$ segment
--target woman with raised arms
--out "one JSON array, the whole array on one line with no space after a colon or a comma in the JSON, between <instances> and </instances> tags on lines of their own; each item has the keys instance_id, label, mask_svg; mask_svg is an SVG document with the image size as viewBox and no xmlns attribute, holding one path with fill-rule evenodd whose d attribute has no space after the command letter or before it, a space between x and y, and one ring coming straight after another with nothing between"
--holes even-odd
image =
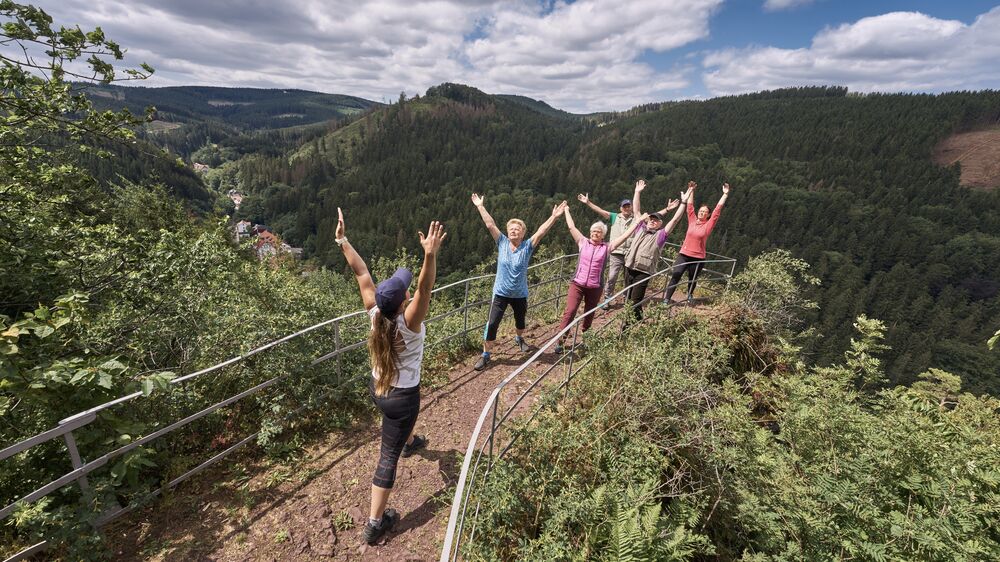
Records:
<instances>
[{"instance_id":1,"label":"woman with raised arms","mask_svg":"<svg viewBox=\"0 0 1000 562\"><path fill-rule=\"evenodd\" d=\"M523 337L523 331L526 326L526 318L528 291L527 272L530 259L541 240L561 214L567 205L565 201L553 207L552 214L529 239L525 239L526 226L523 220L511 218L506 224L507 235L500 232L493 218L485 208L483 196L473 192L471 199L498 248L497 269L488 321L484 331L484 342L482 354L474 366L474 370L483 370L490 362L499 325L508 306L512 308L514 313L516 333L515 342L523 353L530 349Z\"/></svg>"},{"instance_id":2,"label":"woman with raised arms","mask_svg":"<svg viewBox=\"0 0 1000 562\"><path fill-rule=\"evenodd\" d=\"M393 509L386 509L389 495L393 487L399 456L408 457L427 443L426 438L415 435L414 430L420 406L420 378L426 331L424 324L436 275L436 256L446 236L443 225L436 221L430 224L427 235L419 232L419 240L425 254L415 293L411 296L408 288L412 280L412 272L402 267L389 278L375 285L365 263L346 237L343 214L339 208L335 242L341 247L358 283L364 307L370 316L371 326L368 342L372 371L368 383L371 398L382 414L382 431L380 455L372 482L369 520L363 531L363 539L371 546L399 521L399 514Z\"/></svg>"}]
</instances>

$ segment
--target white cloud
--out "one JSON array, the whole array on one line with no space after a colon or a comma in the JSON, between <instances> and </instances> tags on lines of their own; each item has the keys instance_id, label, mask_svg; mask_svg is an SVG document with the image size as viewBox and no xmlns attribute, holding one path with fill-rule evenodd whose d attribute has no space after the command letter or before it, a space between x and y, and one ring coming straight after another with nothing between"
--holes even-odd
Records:
<instances>
[{"instance_id":1,"label":"white cloud","mask_svg":"<svg viewBox=\"0 0 1000 562\"><path fill-rule=\"evenodd\" d=\"M768 11L778 11L812 3L814 0L765 0L764 9Z\"/></svg>"},{"instance_id":2,"label":"white cloud","mask_svg":"<svg viewBox=\"0 0 1000 562\"><path fill-rule=\"evenodd\" d=\"M546 100L560 107L574 107L588 111L624 108L640 103L664 99L689 84L688 69L681 67L667 72L659 71L639 60L645 51L662 52L677 48L707 36L710 16L721 4L721 0L679 0L671 2L652 0L634 0L624 3L613 0L581 0L572 4L557 3L548 14L524 5L494 11L484 27L485 36L466 46L465 54L473 70L474 82L490 90L533 95L543 91Z\"/></svg>"},{"instance_id":3,"label":"white cloud","mask_svg":"<svg viewBox=\"0 0 1000 562\"><path fill-rule=\"evenodd\" d=\"M668 51L708 36L709 18L724 0L580 0L574 3L488 0L284 0L63 0L49 10L59 24L78 24L84 28L101 26L110 37L129 49L129 63L149 62L158 72L144 85L155 86L188 84L229 86L290 87L356 95L372 99L394 99L401 90L413 95L444 81L467 83L489 92L529 95L571 111L623 109L635 104L667 98L688 85L694 69L689 65L660 70L642 61L646 53Z\"/></svg>"},{"instance_id":4,"label":"white cloud","mask_svg":"<svg viewBox=\"0 0 1000 562\"><path fill-rule=\"evenodd\" d=\"M1000 78L996 61L1000 59L1000 8L996 8L976 18L972 24L940 19L914 12L894 12L823 30L814 37L810 48L784 49L772 47L755 47L714 52L705 57L703 63L707 70L702 78L711 93L721 95L792 86L830 84L844 85L855 91L941 91L1000 87Z\"/></svg>"}]
</instances>

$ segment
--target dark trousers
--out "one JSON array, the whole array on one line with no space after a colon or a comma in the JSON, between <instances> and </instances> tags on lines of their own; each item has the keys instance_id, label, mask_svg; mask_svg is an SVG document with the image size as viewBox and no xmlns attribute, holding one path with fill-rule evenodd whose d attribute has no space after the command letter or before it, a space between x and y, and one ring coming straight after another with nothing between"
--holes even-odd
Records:
<instances>
[{"instance_id":1,"label":"dark trousers","mask_svg":"<svg viewBox=\"0 0 1000 562\"><path fill-rule=\"evenodd\" d=\"M494 295L491 304L489 319L484 332L484 339L487 341L495 341L498 328L508 305L513 309L515 321L515 325L517 329L524 329L526 325L527 298L517 298Z\"/></svg>"},{"instance_id":2,"label":"dark trousers","mask_svg":"<svg viewBox=\"0 0 1000 562\"><path fill-rule=\"evenodd\" d=\"M567 298L567 303L559 329L560 331L570 325L582 300L585 304L584 314L594 309L601 300L602 287L586 288L581 286L574 282L570 282ZM586 332L592 326L594 314L592 314L583 318L582 325L582 331Z\"/></svg>"},{"instance_id":3,"label":"dark trousers","mask_svg":"<svg viewBox=\"0 0 1000 562\"><path fill-rule=\"evenodd\" d=\"M420 407L420 397L419 386L408 388L392 388L386 396L375 396L374 379L369 376L369 393L374 403L382 413L382 435L380 456L372 482L376 486L383 488L393 488L398 461L404 446L415 425Z\"/></svg>"},{"instance_id":4,"label":"dark trousers","mask_svg":"<svg viewBox=\"0 0 1000 562\"><path fill-rule=\"evenodd\" d=\"M695 258L679 253L673 265L671 277L668 286L665 297L665 301L670 301L672 296L684 273L687 272L688 276L688 284L687 299L692 298L696 285L697 278L704 265L703 258Z\"/></svg>"},{"instance_id":5,"label":"dark trousers","mask_svg":"<svg viewBox=\"0 0 1000 562\"><path fill-rule=\"evenodd\" d=\"M632 312L635 319L642 320L642 305L650 278L650 274L629 268L625 268L625 285L629 286L635 283L639 283L631 288L625 293L626 301L632 303Z\"/></svg>"}]
</instances>

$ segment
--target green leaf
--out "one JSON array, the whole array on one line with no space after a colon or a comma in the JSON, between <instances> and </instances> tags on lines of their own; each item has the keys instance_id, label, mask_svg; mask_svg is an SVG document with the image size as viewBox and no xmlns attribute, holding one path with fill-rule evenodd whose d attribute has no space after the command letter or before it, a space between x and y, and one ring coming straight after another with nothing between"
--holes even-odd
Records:
<instances>
[{"instance_id":1,"label":"green leaf","mask_svg":"<svg viewBox=\"0 0 1000 562\"><path fill-rule=\"evenodd\" d=\"M34 334L38 337L43 339L55 332L55 329L48 325L40 325L34 328Z\"/></svg>"},{"instance_id":2,"label":"green leaf","mask_svg":"<svg viewBox=\"0 0 1000 562\"><path fill-rule=\"evenodd\" d=\"M128 369L126 366L117 360L113 359L104 362L98 367L101 369L107 371L115 371L122 372Z\"/></svg>"}]
</instances>

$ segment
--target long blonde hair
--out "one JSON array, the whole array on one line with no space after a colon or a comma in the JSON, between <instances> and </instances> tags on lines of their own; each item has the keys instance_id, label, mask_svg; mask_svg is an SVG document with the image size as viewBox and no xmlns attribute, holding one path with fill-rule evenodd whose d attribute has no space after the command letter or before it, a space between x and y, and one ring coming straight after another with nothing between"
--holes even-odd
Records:
<instances>
[{"instance_id":1,"label":"long blonde hair","mask_svg":"<svg viewBox=\"0 0 1000 562\"><path fill-rule=\"evenodd\" d=\"M370 332L367 344L370 355L372 369L379 376L375 383L375 394L380 397L387 395L398 378L398 371L397 364L399 353L398 331L396 318L387 318L381 311L377 311L373 320L373 328Z\"/></svg>"}]
</instances>

